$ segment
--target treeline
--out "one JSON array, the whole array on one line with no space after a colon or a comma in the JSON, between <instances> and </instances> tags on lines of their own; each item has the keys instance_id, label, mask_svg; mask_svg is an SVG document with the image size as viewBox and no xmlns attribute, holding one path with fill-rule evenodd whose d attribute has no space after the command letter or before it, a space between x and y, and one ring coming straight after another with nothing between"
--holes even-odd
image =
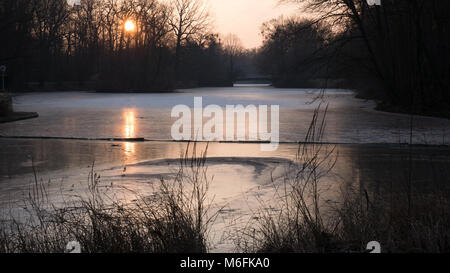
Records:
<instances>
[{"instance_id":1,"label":"treeline","mask_svg":"<svg viewBox=\"0 0 450 273\"><path fill-rule=\"evenodd\" d=\"M20 91L34 89L43 90L80 89L91 89L109 91L165 91L180 87L190 87L206 85L231 85L235 75L233 63L229 61L237 51L234 42L232 50L219 36L211 30L208 12L200 0L85 0L77 1L55 0L0 0L0 64L5 64L8 68L8 89ZM124 26L127 20L131 20L135 26L127 31Z\"/></svg>"},{"instance_id":2,"label":"treeline","mask_svg":"<svg viewBox=\"0 0 450 273\"><path fill-rule=\"evenodd\" d=\"M450 2L443 0L382 0L380 5L369 5L366 0L293 0L315 16L307 19L292 18L274 20L264 25L263 30L265 40L258 59L259 66L264 72L272 74L275 86L318 87L348 87L357 89L365 97L375 98L380 101L379 107L386 110L450 117L450 107L449 76L450 58L448 49L450 25L448 14Z\"/></svg>"},{"instance_id":3,"label":"treeline","mask_svg":"<svg viewBox=\"0 0 450 273\"><path fill-rule=\"evenodd\" d=\"M318 24L311 20L303 18L285 18L281 17L265 23L262 28L262 34L264 38L263 46L259 50L256 60L258 66L263 74L267 74L272 76L273 84L278 87L314 87L318 85L314 81L318 79L327 77L324 64L320 62L318 53L325 48L328 39L330 35L330 29L322 24Z\"/></svg>"}]
</instances>

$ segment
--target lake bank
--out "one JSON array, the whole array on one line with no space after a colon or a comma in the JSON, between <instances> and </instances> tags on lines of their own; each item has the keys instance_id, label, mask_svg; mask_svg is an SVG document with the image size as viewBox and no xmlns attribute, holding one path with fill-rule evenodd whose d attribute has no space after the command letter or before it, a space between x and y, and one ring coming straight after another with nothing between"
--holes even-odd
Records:
<instances>
[{"instance_id":1,"label":"lake bank","mask_svg":"<svg viewBox=\"0 0 450 273\"><path fill-rule=\"evenodd\" d=\"M13 109L13 102L12 97L10 94L4 93L0 93L0 123L12 122L22 120L34 118L38 118L38 114L35 112L14 112Z\"/></svg>"}]
</instances>

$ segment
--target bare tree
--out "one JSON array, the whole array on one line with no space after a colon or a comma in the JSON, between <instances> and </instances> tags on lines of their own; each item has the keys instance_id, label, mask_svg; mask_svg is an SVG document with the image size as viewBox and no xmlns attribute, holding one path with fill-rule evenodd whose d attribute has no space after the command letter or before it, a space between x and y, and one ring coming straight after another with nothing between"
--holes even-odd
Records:
<instances>
[{"instance_id":1,"label":"bare tree","mask_svg":"<svg viewBox=\"0 0 450 273\"><path fill-rule=\"evenodd\" d=\"M234 61L237 56L242 53L243 49L242 43L240 39L237 35L233 34L230 33L224 37L223 42L224 50L228 58L229 62L229 74L230 80L234 81L235 79L235 63Z\"/></svg>"},{"instance_id":2,"label":"bare tree","mask_svg":"<svg viewBox=\"0 0 450 273\"><path fill-rule=\"evenodd\" d=\"M180 53L183 42L187 41L194 36L206 32L209 22L209 13L202 0L172 0L172 4L174 15L170 19L169 23L176 38L175 74L178 76L178 68L180 57Z\"/></svg>"}]
</instances>

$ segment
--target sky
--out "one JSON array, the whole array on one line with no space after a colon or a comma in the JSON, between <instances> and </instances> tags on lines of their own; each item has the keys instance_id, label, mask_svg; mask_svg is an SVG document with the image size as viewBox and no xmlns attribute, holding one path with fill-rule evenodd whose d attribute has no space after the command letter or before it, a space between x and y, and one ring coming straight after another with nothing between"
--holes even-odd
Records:
<instances>
[{"instance_id":1,"label":"sky","mask_svg":"<svg viewBox=\"0 0 450 273\"><path fill-rule=\"evenodd\" d=\"M278 4L279 0L205 0L210 9L216 31L222 34L234 33L241 39L244 47L249 48L257 47L262 44L261 25L265 22L282 15L287 16L299 14L299 9L294 4Z\"/></svg>"}]
</instances>

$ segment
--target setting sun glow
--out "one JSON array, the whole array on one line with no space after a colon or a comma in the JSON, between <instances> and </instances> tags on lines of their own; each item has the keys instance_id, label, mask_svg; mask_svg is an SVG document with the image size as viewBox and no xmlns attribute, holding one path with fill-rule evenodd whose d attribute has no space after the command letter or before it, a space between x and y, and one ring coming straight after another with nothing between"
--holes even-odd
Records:
<instances>
[{"instance_id":1,"label":"setting sun glow","mask_svg":"<svg viewBox=\"0 0 450 273\"><path fill-rule=\"evenodd\" d=\"M125 26L125 31L130 32L134 31L136 27L134 22L131 20L127 20L125 23L124 28Z\"/></svg>"}]
</instances>

